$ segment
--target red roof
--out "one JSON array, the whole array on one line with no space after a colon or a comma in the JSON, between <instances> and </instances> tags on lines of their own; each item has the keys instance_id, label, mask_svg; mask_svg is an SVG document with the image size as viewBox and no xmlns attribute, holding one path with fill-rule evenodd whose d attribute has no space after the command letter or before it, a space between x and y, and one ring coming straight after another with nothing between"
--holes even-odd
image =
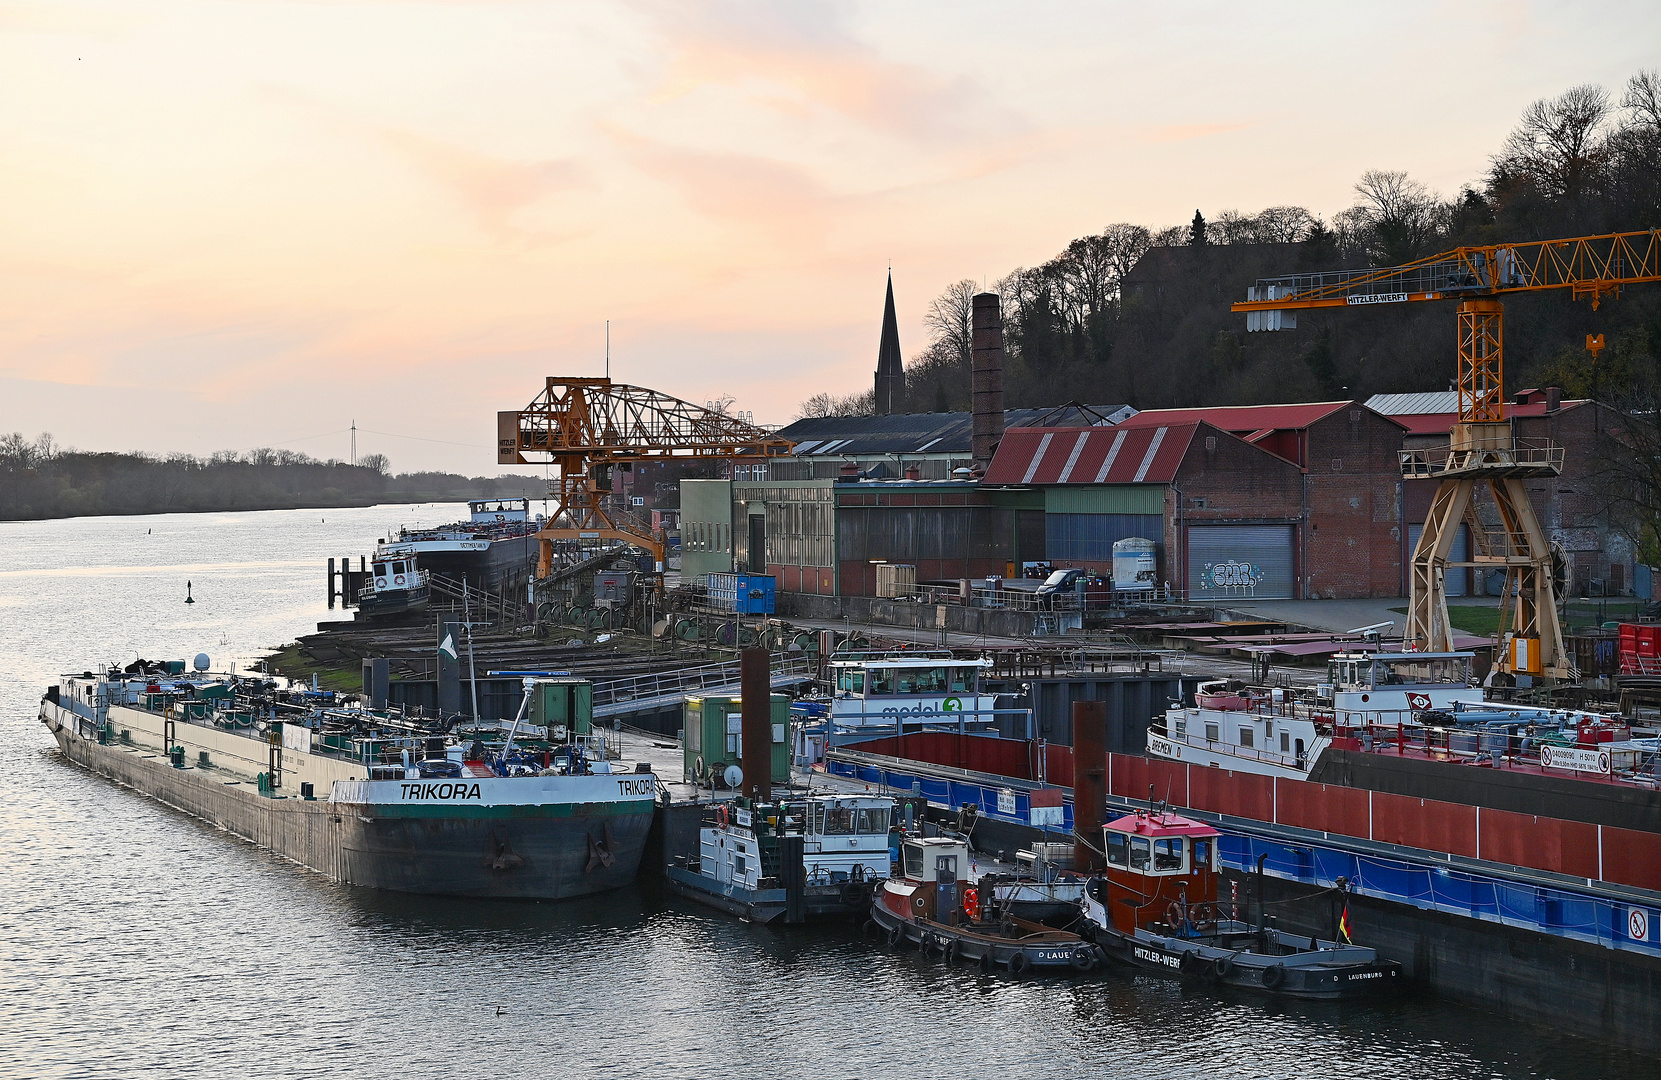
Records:
<instances>
[{"instance_id":1,"label":"red roof","mask_svg":"<svg viewBox=\"0 0 1661 1080\"><path fill-rule=\"evenodd\" d=\"M1390 418L1403 425L1412 435L1447 435L1458 422L1458 412L1396 414ZM1522 405L1507 403L1505 408L1506 418L1541 418L1548 415L1546 402L1541 401ZM1557 412L1564 412L1587 403L1587 399L1562 401Z\"/></svg>"},{"instance_id":2,"label":"red roof","mask_svg":"<svg viewBox=\"0 0 1661 1080\"><path fill-rule=\"evenodd\" d=\"M1124 816L1105 825L1107 830L1122 833L1152 836L1173 836L1215 837L1221 834L1215 828L1172 813L1155 814L1149 813L1138 813Z\"/></svg>"},{"instance_id":3,"label":"red roof","mask_svg":"<svg viewBox=\"0 0 1661 1080\"><path fill-rule=\"evenodd\" d=\"M1152 410L1142 411L1122 422L1120 426L1154 424L1179 424L1201 421L1240 435L1279 429L1296 429L1305 428L1340 409L1364 407L1360 403L1352 400L1314 403Z\"/></svg>"},{"instance_id":4,"label":"red roof","mask_svg":"<svg viewBox=\"0 0 1661 1080\"><path fill-rule=\"evenodd\" d=\"M1142 425L1129 422L1115 426L1007 429L982 481L990 485L1171 483L1200 424L1192 421L1180 424Z\"/></svg>"}]
</instances>

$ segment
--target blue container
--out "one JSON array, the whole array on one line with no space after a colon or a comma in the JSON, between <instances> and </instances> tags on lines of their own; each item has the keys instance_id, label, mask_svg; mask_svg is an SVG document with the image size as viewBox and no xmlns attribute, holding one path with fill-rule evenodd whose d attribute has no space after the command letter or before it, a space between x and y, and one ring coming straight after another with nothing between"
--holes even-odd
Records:
<instances>
[{"instance_id":1,"label":"blue container","mask_svg":"<svg viewBox=\"0 0 1661 1080\"><path fill-rule=\"evenodd\" d=\"M710 573L707 577L709 603L718 610L738 614L772 615L775 611L776 595L776 581L772 576L729 573Z\"/></svg>"}]
</instances>

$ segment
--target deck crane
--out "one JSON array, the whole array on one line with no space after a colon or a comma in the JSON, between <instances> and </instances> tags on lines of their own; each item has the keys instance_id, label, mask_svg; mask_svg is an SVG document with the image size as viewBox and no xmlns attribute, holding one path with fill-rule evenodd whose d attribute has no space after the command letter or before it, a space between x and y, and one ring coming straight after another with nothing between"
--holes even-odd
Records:
<instances>
[{"instance_id":1,"label":"deck crane","mask_svg":"<svg viewBox=\"0 0 1661 1080\"><path fill-rule=\"evenodd\" d=\"M546 577L551 571L554 540L618 540L650 552L661 571L665 553L664 535L607 509L604 503L611 490L614 469L630 469L635 462L674 459L760 460L789 455L794 444L742 419L652 390L599 378L546 377L544 390L523 410L498 412L498 464L511 465L548 461L557 467L559 477L549 484L556 506L537 536L540 546L538 577Z\"/></svg>"},{"instance_id":2,"label":"deck crane","mask_svg":"<svg viewBox=\"0 0 1661 1080\"><path fill-rule=\"evenodd\" d=\"M1572 665L1562 648L1551 553L1523 481L1561 473L1564 449L1540 440L1517 440L1507 417L1503 382L1503 295L1556 289L1569 289L1573 299L1590 299L1595 311L1604 297L1617 297L1623 285L1661 281L1661 232L1652 230L1533 242L1463 247L1395 267L1314 273L1260 279L1231 310L1248 313L1248 331L1295 328L1296 310L1458 299L1458 418L1446 449L1400 451L1403 478L1440 481L1411 561L1405 643L1420 650L1445 651L1452 648L1443 578L1459 524L1467 518L1477 486L1489 487L1500 517L1498 529L1474 528L1472 561L1450 565L1501 567L1505 573L1497 667L1514 674L1572 677ZM1587 336L1595 358L1602 336Z\"/></svg>"}]
</instances>

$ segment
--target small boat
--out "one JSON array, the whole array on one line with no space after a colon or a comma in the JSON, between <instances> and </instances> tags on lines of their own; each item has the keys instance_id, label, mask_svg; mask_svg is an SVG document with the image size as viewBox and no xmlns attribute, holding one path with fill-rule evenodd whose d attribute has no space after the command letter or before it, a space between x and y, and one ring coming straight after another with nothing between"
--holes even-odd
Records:
<instances>
[{"instance_id":1,"label":"small boat","mask_svg":"<svg viewBox=\"0 0 1661 1080\"><path fill-rule=\"evenodd\" d=\"M378 553L372 564L371 571L358 595L359 618L366 619L424 611L430 603L430 574L417 566L417 558L413 553L385 556Z\"/></svg>"},{"instance_id":2,"label":"small boat","mask_svg":"<svg viewBox=\"0 0 1661 1080\"><path fill-rule=\"evenodd\" d=\"M755 805L741 797L707 807L701 823L697 857L680 856L666 869L669 886L676 893L753 921L799 923L810 917L862 914L870 905L875 884L888 876L891 864L890 841L895 801L884 796L816 795Z\"/></svg>"},{"instance_id":3,"label":"small boat","mask_svg":"<svg viewBox=\"0 0 1661 1080\"><path fill-rule=\"evenodd\" d=\"M1257 926L1237 919L1231 908L1216 901L1218 831L1208 825L1164 811L1150 810L1124 816L1104 826L1107 875L1090 878L1084 890L1082 929L1109 957L1158 974L1191 976L1212 983L1256 989L1294 997L1319 999L1352 997L1401 983L1401 965L1378 957L1375 950L1349 943L1290 934L1272 927L1262 918ZM1347 918L1341 919L1339 936L1347 937Z\"/></svg>"},{"instance_id":4,"label":"small boat","mask_svg":"<svg viewBox=\"0 0 1661 1080\"><path fill-rule=\"evenodd\" d=\"M1054 928L1007 913L991 902L996 880L983 879L984 886L960 879L959 872L969 866L969 847L962 839L943 837L907 838L901 842L901 876L888 878L877 890L867 929L883 933L892 948L914 943L927 954L938 954L949 964L961 961L978 964L982 970L1004 969L1013 974L1035 971L1087 973L1097 967L1102 958L1101 950L1078 934Z\"/></svg>"}]
</instances>

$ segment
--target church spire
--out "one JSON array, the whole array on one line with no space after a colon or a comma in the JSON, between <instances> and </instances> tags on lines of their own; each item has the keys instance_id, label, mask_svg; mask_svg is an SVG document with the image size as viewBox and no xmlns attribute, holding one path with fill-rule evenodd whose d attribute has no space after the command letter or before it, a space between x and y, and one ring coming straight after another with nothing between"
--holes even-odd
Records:
<instances>
[{"instance_id":1,"label":"church spire","mask_svg":"<svg viewBox=\"0 0 1661 1080\"><path fill-rule=\"evenodd\" d=\"M904 406L905 384L903 365L899 342L891 270L888 279L875 382L875 401L874 412L879 415L890 414Z\"/></svg>"}]
</instances>

